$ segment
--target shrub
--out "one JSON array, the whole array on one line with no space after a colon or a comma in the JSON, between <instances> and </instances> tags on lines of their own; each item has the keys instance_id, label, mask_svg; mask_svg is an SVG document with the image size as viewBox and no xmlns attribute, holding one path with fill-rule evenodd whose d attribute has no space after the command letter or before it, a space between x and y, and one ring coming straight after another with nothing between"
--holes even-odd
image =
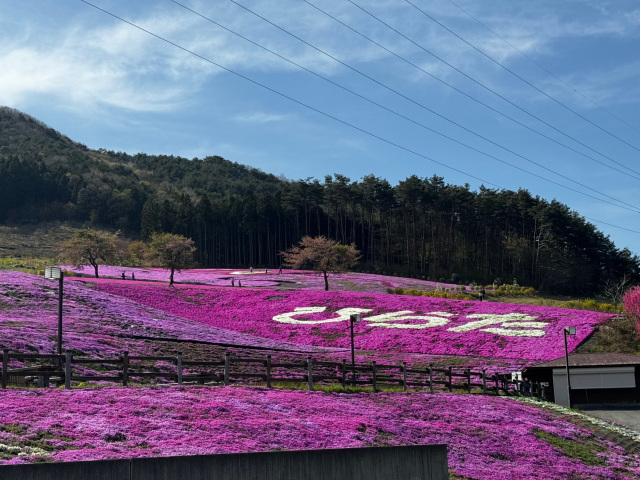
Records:
<instances>
[{"instance_id":1,"label":"shrub","mask_svg":"<svg viewBox=\"0 0 640 480\"><path fill-rule=\"evenodd\" d=\"M625 311L635 322L637 335L640 336L640 286L636 286L629 289L622 299Z\"/></svg>"},{"instance_id":2,"label":"shrub","mask_svg":"<svg viewBox=\"0 0 640 480\"><path fill-rule=\"evenodd\" d=\"M496 290L490 293L491 295L496 296L534 296L539 295L537 291L531 287L527 287L515 285L510 285L504 284L499 286Z\"/></svg>"},{"instance_id":3,"label":"shrub","mask_svg":"<svg viewBox=\"0 0 640 480\"><path fill-rule=\"evenodd\" d=\"M398 288L386 290L390 293L401 295L420 296L449 299L467 300L471 300L474 298L468 294L462 293L455 287L449 291L435 290L429 291L425 291L414 289L405 289L401 287L396 287Z\"/></svg>"},{"instance_id":4,"label":"shrub","mask_svg":"<svg viewBox=\"0 0 640 480\"><path fill-rule=\"evenodd\" d=\"M585 299L583 300L573 300L562 302L560 304L561 308L568 308L582 310L587 310L608 313L620 313L620 309L617 307L609 303L601 303L593 299Z\"/></svg>"}]
</instances>

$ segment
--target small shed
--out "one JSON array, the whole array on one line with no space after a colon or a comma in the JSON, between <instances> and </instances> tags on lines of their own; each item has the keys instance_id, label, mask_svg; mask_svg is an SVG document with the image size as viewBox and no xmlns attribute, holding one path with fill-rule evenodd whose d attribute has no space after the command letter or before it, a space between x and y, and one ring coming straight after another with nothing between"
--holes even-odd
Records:
<instances>
[{"instance_id":1,"label":"small shed","mask_svg":"<svg viewBox=\"0 0 640 480\"><path fill-rule=\"evenodd\" d=\"M615 353L574 353L569 356L569 371L571 387L571 397L572 405L631 403L640 403L640 355ZM566 361L564 356L552 360L528 367L523 372L523 377L533 381L538 381L548 385L545 389L545 395L546 399L561 405L568 405L568 400L566 370Z\"/></svg>"}]
</instances>

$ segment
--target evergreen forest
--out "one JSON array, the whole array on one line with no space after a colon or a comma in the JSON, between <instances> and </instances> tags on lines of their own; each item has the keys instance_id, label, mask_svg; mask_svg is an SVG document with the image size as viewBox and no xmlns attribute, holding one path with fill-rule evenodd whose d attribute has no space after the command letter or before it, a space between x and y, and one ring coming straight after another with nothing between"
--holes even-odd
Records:
<instances>
[{"instance_id":1,"label":"evergreen forest","mask_svg":"<svg viewBox=\"0 0 640 480\"><path fill-rule=\"evenodd\" d=\"M625 277L640 283L640 259L628 250L617 248L612 241L565 204L540 198L525 190L511 191L446 184L444 177L414 175L393 186L385 179L368 174L357 182L337 173L321 179L288 180L216 156L188 159L174 156L137 154L89 149L30 116L13 109L0 106L0 223L10 224L48 220L81 222L92 227L123 231L129 237L148 240L154 232L177 233L195 240L198 262L203 267L258 267L277 268L282 262L280 252L299 242L303 236L323 235L345 244L355 244L362 254L358 269L374 273L403 275L450 283L520 283L548 293L586 296L598 294L606 283Z\"/></svg>"}]
</instances>

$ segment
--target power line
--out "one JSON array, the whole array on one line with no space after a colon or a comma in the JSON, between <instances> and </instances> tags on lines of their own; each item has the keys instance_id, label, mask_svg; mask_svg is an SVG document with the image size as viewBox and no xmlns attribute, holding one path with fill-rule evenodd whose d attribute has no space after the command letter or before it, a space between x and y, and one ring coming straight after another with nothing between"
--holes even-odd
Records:
<instances>
[{"instance_id":1,"label":"power line","mask_svg":"<svg viewBox=\"0 0 640 480\"><path fill-rule=\"evenodd\" d=\"M403 146L363 129L348 122L318 109L248 77L192 51L123 18L91 3L86 0L78 0L117 19L125 23L173 46L185 52L195 56L215 66L249 82L317 113L363 133L369 136L407 152L474 179L487 184L504 190L504 188L492 182L488 181L464 171L451 166Z\"/></svg>"},{"instance_id":2,"label":"power line","mask_svg":"<svg viewBox=\"0 0 640 480\"><path fill-rule=\"evenodd\" d=\"M191 12L205 20L219 27L297 67L359 98L412 123L471 150L531 175L577 193L585 195L584 193L542 176L529 171L478 149L429 127L400 113L374 101L315 72L240 34L229 28L175 0L170 0L175 4ZM596 190L573 179L548 168L541 164L499 145L487 139L486 140L527 161L541 168L584 188L621 204L630 207L628 210L638 213L639 208L633 205L620 200ZM590 195L586 195L590 197L601 201L601 199Z\"/></svg>"},{"instance_id":3,"label":"power line","mask_svg":"<svg viewBox=\"0 0 640 480\"><path fill-rule=\"evenodd\" d=\"M424 15L436 23L479 53L517 78L532 88L568 111L615 139L639 152L639 148L623 139L597 124L547 93L542 90L529 81L490 56L474 45L443 24L413 3L409 0L404 0Z\"/></svg>"},{"instance_id":4,"label":"power line","mask_svg":"<svg viewBox=\"0 0 640 480\"><path fill-rule=\"evenodd\" d=\"M605 154L595 149L575 138L567 134L561 130L518 105L499 93L464 72L446 61L425 47L404 34L351 0L347 0L352 4L368 15L387 27L419 48L462 75L479 86L495 95L524 113L537 120L564 136L567 137L591 151L598 154L616 164L640 176L640 172L636 171Z\"/></svg>"},{"instance_id":5,"label":"power line","mask_svg":"<svg viewBox=\"0 0 640 480\"><path fill-rule=\"evenodd\" d=\"M312 7L358 35L420 71L457 92L513 122L569 150L593 161L603 166L640 181L640 177L632 175L597 159L551 137L531 127L508 115L487 104L431 73L402 56L393 51L330 14L307 0L302 0ZM579 141L563 132L559 132L579 143ZM539 120L543 123L559 131L559 130L540 119ZM525 111L525 112L537 119L535 116ZM607 158L606 155L599 154Z\"/></svg>"},{"instance_id":6,"label":"power line","mask_svg":"<svg viewBox=\"0 0 640 480\"><path fill-rule=\"evenodd\" d=\"M612 227L616 228L630 232L640 234L640 231L638 231L619 226L612 224L599 220L588 217L583 217L585 218L592 221Z\"/></svg>"},{"instance_id":7,"label":"power line","mask_svg":"<svg viewBox=\"0 0 640 480\"><path fill-rule=\"evenodd\" d=\"M640 133L640 129L638 129L634 126L601 105L574 87L567 83L558 76L546 68L532 57L521 50L507 40L502 36L488 26L452 0L448 0L451 3L472 19L512 48L537 66L546 73L554 78L571 90L585 99L617 120Z\"/></svg>"},{"instance_id":8,"label":"power line","mask_svg":"<svg viewBox=\"0 0 640 480\"><path fill-rule=\"evenodd\" d=\"M492 182L487 181L469 173L446 164L419 153L354 125L341 119L320 110L263 84L237 72L221 65L176 43L169 40L119 16L93 4L85 0L80 1L100 11L158 39L217 67L264 89L333 120L390 145L459 173L478 180L483 183L505 190L504 188ZM600 199L596 199L606 203L611 203Z\"/></svg>"}]
</instances>

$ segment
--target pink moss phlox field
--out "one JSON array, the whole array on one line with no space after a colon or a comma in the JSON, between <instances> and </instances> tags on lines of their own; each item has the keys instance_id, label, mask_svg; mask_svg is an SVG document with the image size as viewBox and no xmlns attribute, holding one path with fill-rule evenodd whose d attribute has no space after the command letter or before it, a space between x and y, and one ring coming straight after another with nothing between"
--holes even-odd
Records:
<instances>
[{"instance_id":1,"label":"pink moss phlox field","mask_svg":"<svg viewBox=\"0 0 640 480\"><path fill-rule=\"evenodd\" d=\"M568 457L535 436L535 431L544 431L563 438L582 442L594 438L590 432L540 409L510 399L465 395L412 393L408 394L328 394L317 392L284 391L238 387L216 388L186 387L122 388L33 391L7 390L0 392L0 425L11 426L0 431L0 444L22 446L13 450L15 457L3 462L8 465L47 459L55 461L93 460L136 457L182 455L415 444L447 444L450 471L466 478L494 480L498 471L502 479L625 479L614 469L619 468L640 475L639 458L627 455L621 447L602 441L604 466L589 466ZM39 439L41 447L36 452L28 446L32 439Z\"/></svg>"},{"instance_id":2,"label":"pink moss phlox field","mask_svg":"<svg viewBox=\"0 0 640 480\"><path fill-rule=\"evenodd\" d=\"M285 349L293 351L300 350L307 352L324 350L222 329L184 318L156 309L151 305L139 304L121 296L115 296L91 289L83 282L65 280L64 286L63 313L63 346L77 354L112 358L127 349L133 354L153 354L144 350L137 338L167 338ZM39 276L16 272L0 271L0 347L19 352L55 353L57 342L57 329L58 285Z\"/></svg>"},{"instance_id":3,"label":"pink moss phlox field","mask_svg":"<svg viewBox=\"0 0 640 480\"><path fill-rule=\"evenodd\" d=\"M278 273L278 269L247 269L186 269L175 273L175 281L179 283L193 283L217 286L230 286L233 278L235 288L241 283L243 287L266 288L276 288L282 290L309 289L314 290L324 290L324 281L322 275L311 271L283 269L282 274ZM452 287L452 284L443 284L422 280L382 275L346 272L329 275L329 282L332 290L341 290L384 293L389 288L401 287L407 289L433 290L437 286ZM99 267L99 274L101 278L107 277L121 279L124 272L126 280L130 280L133 273L136 281L143 280L169 282L169 271L159 268L121 267L104 265ZM77 268L65 265L64 269L91 276L95 275L92 266Z\"/></svg>"},{"instance_id":4,"label":"pink moss phlox field","mask_svg":"<svg viewBox=\"0 0 640 480\"><path fill-rule=\"evenodd\" d=\"M564 350L562 330L566 326L576 326L577 335L568 338L570 352L591 333L596 325L612 315L586 311L511 304L378 294L364 294L355 292L317 291L306 290L282 292L244 288L194 288L183 286L171 288L160 285L123 285L115 281L95 282L95 289L131 299L140 304L152 306L175 315L213 326L266 338L316 346L350 348L348 321L325 323L311 323L335 317L335 311L346 308L372 309L354 326L357 349L382 352L409 352L427 354L477 356L537 360L547 360L563 356ZM543 325L544 337L508 336L487 332L480 328L464 331L452 331L479 319L469 315L504 315L512 313L526 315ZM366 321L367 316L407 310L421 316L433 312L444 312L446 324L420 329L373 326ZM280 323L273 318L294 311L299 307L327 307L323 313L306 313L291 317L304 323ZM421 322L402 322L408 324Z\"/></svg>"}]
</instances>

